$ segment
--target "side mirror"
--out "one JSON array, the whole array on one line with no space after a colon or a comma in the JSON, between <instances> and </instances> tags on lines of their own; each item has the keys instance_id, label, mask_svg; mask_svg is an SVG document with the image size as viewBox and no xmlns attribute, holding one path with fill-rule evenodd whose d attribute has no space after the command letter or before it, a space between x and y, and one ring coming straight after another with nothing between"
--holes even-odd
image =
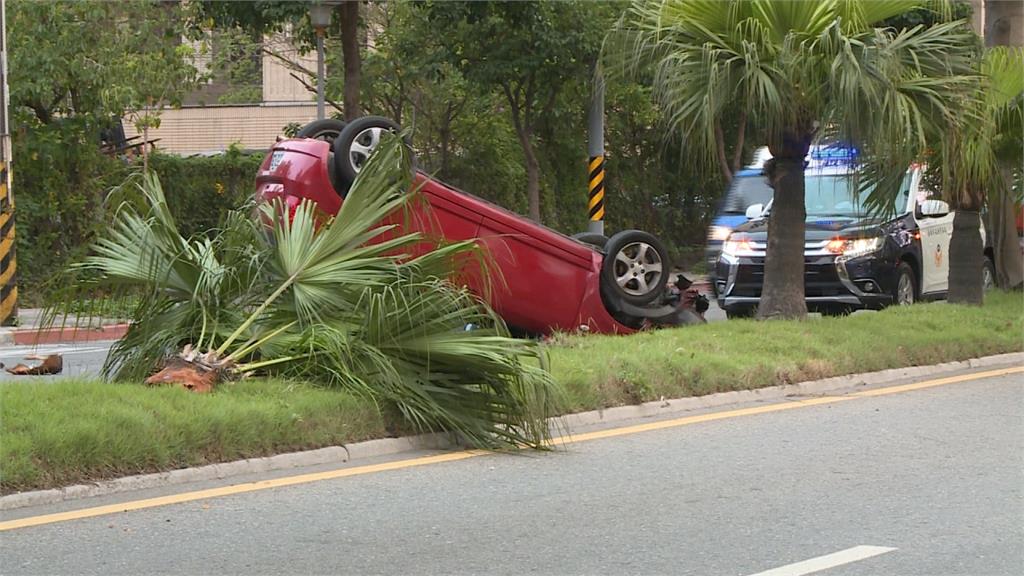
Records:
<instances>
[{"instance_id":1,"label":"side mirror","mask_svg":"<svg viewBox=\"0 0 1024 576\"><path fill-rule=\"evenodd\" d=\"M747 219L750 220L758 218L763 214L764 205L760 203L751 205L747 208L745 214Z\"/></svg>"},{"instance_id":2,"label":"side mirror","mask_svg":"<svg viewBox=\"0 0 1024 576\"><path fill-rule=\"evenodd\" d=\"M945 201L939 200L926 200L923 202L919 203L916 212L916 216L921 217L930 218L946 216L950 211L950 207Z\"/></svg>"}]
</instances>

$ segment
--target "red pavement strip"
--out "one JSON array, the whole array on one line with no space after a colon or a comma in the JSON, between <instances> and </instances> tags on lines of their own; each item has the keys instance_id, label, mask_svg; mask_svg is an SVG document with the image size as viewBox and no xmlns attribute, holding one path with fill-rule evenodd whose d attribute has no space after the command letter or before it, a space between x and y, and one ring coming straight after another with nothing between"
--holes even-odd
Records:
<instances>
[{"instance_id":1,"label":"red pavement strip","mask_svg":"<svg viewBox=\"0 0 1024 576\"><path fill-rule=\"evenodd\" d=\"M14 330L12 335L15 345L26 345L31 346L43 344L49 344L73 342L82 342L119 339L126 333L129 324L116 324L103 326L98 328L81 328L71 327L40 329L32 329Z\"/></svg>"}]
</instances>

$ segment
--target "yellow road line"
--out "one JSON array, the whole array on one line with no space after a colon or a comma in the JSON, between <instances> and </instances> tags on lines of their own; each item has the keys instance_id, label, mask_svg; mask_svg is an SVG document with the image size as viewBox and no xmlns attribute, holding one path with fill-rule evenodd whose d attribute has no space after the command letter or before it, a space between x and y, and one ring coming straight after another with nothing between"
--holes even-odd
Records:
<instances>
[{"instance_id":1,"label":"yellow road line","mask_svg":"<svg viewBox=\"0 0 1024 576\"><path fill-rule=\"evenodd\" d=\"M202 490L102 506L0 522L0 531L22 528L156 507L293 485L419 466L461 460L487 454L485 451L464 451L458 452L365 466L279 478Z\"/></svg>"},{"instance_id":2,"label":"yellow road line","mask_svg":"<svg viewBox=\"0 0 1024 576\"><path fill-rule=\"evenodd\" d=\"M858 397L869 397L880 396L899 393L966 381L985 378L1003 376L1018 373L1024 373L1024 366L993 370L943 378L902 385L874 389L857 392L851 395Z\"/></svg>"},{"instance_id":3,"label":"yellow road line","mask_svg":"<svg viewBox=\"0 0 1024 576\"><path fill-rule=\"evenodd\" d=\"M472 458L490 453L485 451L471 450L370 465L265 480L102 506L0 522L0 531L4 531L162 506L320 481L461 460ZM782 403L710 413L580 434L560 440L561 445L640 433L712 421L781 411L912 391L938 386L1024 372L1024 367L1014 367L943 378L904 385L874 389L841 396L818 397Z\"/></svg>"}]
</instances>

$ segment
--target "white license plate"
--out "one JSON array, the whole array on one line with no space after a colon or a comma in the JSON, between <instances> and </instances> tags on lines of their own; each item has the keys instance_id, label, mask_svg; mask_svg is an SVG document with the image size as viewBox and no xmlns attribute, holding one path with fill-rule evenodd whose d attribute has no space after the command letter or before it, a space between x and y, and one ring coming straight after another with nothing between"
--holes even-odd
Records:
<instances>
[{"instance_id":1,"label":"white license plate","mask_svg":"<svg viewBox=\"0 0 1024 576\"><path fill-rule=\"evenodd\" d=\"M271 161L269 167L269 171L274 171L279 166L283 159L284 155L284 151L276 151L272 153Z\"/></svg>"}]
</instances>

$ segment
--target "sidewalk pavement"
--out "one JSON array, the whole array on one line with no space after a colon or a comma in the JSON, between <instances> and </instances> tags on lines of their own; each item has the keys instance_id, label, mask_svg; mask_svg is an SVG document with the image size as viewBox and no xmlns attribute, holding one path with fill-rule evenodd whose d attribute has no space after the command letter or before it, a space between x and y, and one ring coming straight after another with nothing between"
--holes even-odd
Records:
<instances>
[{"instance_id":1,"label":"sidewalk pavement","mask_svg":"<svg viewBox=\"0 0 1024 576\"><path fill-rule=\"evenodd\" d=\"M43 344L113 340L121 338L127 330L129 324L123 319L101 318L81 318L74 315L60 316L47 323L41 308L27 308L18 310L18 326L0 328L0 346L9 345L27 345L31 346Z\"/></svg>"}]
</instances>

